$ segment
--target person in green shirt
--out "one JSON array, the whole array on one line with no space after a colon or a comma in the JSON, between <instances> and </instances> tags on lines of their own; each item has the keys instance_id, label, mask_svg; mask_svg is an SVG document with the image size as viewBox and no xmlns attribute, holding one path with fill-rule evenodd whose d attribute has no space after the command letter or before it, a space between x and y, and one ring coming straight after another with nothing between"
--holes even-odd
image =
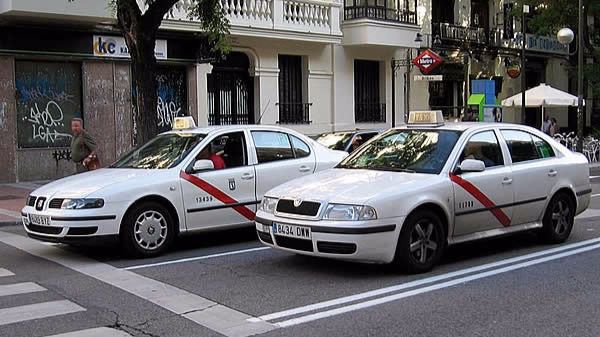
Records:
<instances>
[{"instance_id":1,"label":"person in green shirt","mask_svg":"<svg viewBox=\"0 0 600 337\"><path fill-rule=\"evenodd\" d=\"M73 161L76 165L76 172L79 173L85 172L89 170L89 163L96 158L96 150L97 146L94 140L83 128L83 120L80 118L73 118L71 121L71 129L73 136L71 143L71 156Z\"/></svg>"}]
</instances>

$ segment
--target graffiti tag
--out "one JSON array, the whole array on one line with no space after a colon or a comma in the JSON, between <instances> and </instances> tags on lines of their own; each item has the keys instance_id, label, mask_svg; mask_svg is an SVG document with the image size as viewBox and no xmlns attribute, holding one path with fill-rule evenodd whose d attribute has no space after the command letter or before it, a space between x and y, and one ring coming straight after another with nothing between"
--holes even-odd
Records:
<instances>
[{"instance_id":1,"label":"graffiti tag","mask_svg":"<svg viewBox=\"0 0 600 337\"><path fill-rule=\"evenodd\" d=\"M159 95L158 100L157 109L158 127L167 127L172 125L172 120L179 115L181 111L181 107L177 107L175 102L171 101L172 102L165 102Z\"/></svg>"},{"instance_id":2,"label":"graffiti tag","mask_svg":"<svg viewBox=\"0 0 600 337\"><path fill-rule=\"evenodd\" d=\"M58 138L63 137L71 138L73 135L59 132L58 128L64 127L64 114L59 104L54 101L49 101L46 105L44 109L40 111L38 104L34 102L34 106L30 108L30 114L28 117L24 117L23 120L31 124L32 130L32 137L35 141L38 139L48 143L54 143Z\"/></svg>"}]
</instances>

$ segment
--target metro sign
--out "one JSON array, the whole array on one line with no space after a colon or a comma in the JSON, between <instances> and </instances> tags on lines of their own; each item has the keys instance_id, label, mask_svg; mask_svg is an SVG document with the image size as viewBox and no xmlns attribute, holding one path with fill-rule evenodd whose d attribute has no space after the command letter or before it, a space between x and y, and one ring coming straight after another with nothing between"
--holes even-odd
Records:
<instances>
[{"instance_id":1,"label":"metro sign","mask_svg":"<svg viewBox=\"0 0 600 337\"><path fill-rule=\"evenodd\" d=\"M443 63L442 58L438 54L428 49L424 51L411 62L420 69L423 74L428 74Z\"/></svg>"}]
</instances>

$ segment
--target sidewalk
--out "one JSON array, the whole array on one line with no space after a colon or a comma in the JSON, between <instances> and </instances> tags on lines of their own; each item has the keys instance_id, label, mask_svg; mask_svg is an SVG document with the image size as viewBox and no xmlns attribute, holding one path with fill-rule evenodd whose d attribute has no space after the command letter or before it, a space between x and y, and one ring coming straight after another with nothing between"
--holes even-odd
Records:
<instances>
[{"instance_id":1,"label":"sidewalk","mask_svg":"<svg viewBox=\"0 0 600 337\"><path fill-rule=\"evenodd\" d=\"M23 182L25 183L0 184L0 227L3 226L19 224L21 222L20 217L20 212L23 206L25 205L27 197L32 191L47 182Z\"/></svg>"}]
</instances>

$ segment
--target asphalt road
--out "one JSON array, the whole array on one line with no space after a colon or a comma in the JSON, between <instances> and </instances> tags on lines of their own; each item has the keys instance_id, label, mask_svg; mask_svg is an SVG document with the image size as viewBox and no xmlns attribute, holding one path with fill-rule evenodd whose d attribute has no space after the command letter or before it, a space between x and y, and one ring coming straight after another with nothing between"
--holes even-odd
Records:
<instances>
[{"instance_id":1,"label":"asphalt road","mask_svg":"<svg viewBox=\"0 0 600 337\"><path fill-rule=\"evenodd\" d=\"M245 336L254 334L272 336L600 336L600 178L592 178L594 195L590 212L578 220L568 243L556 246L543 245L533 234L525 233L503 238L452 247L440 266L430 273L419 275L406 275L386 266L348 263L292 255L262 247L257 241L252 228L191 236L179 240L175 250L159 258L143 260L124 259L114 247L94 247L78 248L42 244L24 237L20 227L0 228L0 337L60 335L66 337L95 336ZM590 176L600 176L600 170L593 170Z\"/></svg>"}]
</instances>

